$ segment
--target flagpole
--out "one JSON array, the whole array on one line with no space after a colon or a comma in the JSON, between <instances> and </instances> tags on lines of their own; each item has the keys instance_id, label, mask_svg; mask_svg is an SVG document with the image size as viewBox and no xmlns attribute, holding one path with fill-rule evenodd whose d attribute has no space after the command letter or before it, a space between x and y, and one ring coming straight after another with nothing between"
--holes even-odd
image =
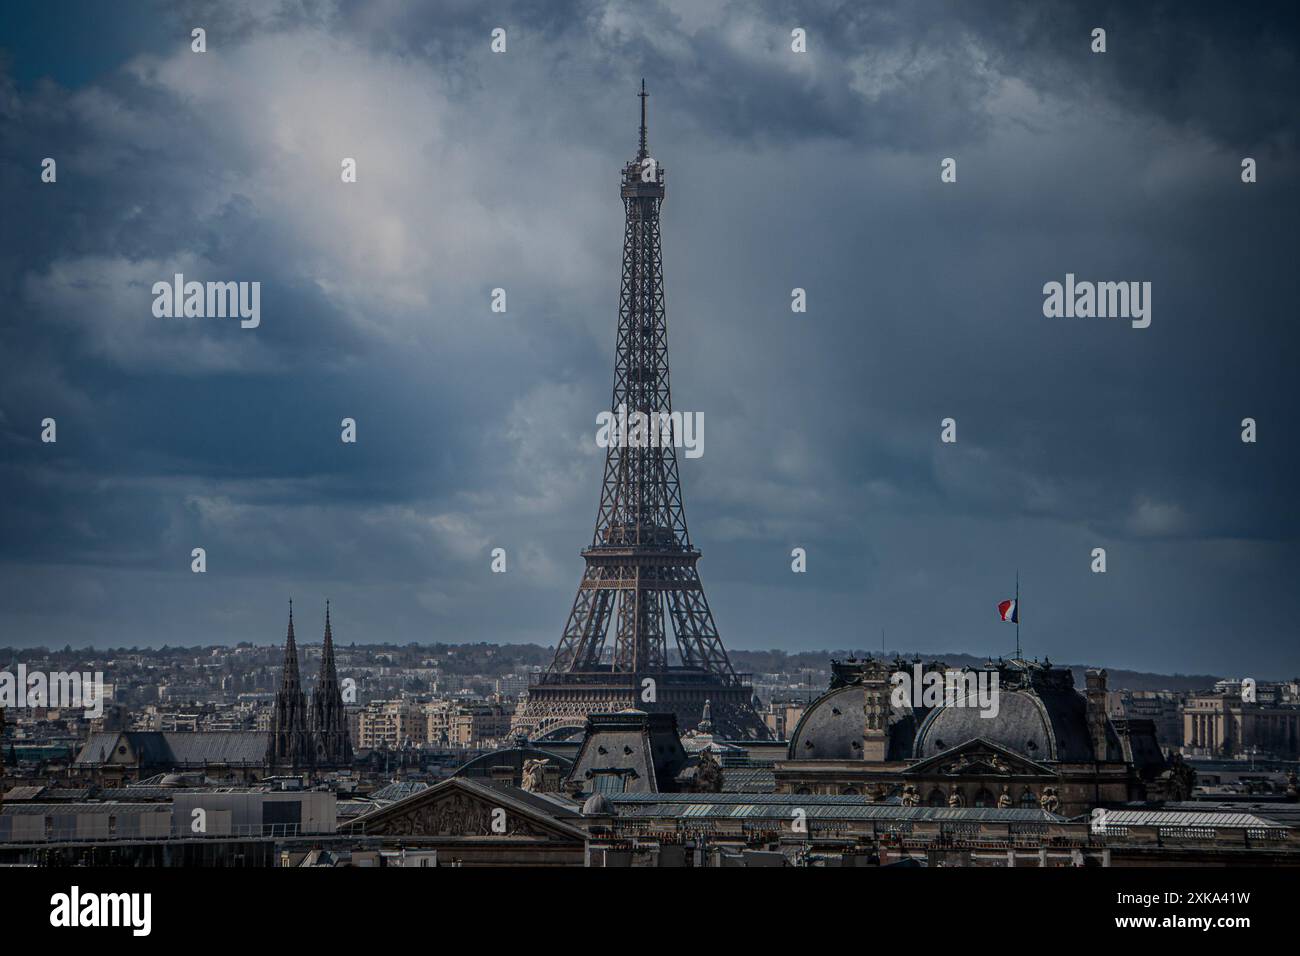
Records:
<instances>
[{"instance_id":1,"label":"flagpole","mask_svg":"<svg viewBox=\"0 0 1300 956\"><path fill-rule=\"evenodd\" d=\"M1021 644L1020 639L1020 622L1019 583L1018 570L1017 568L1016 577L1015 609L1016 623L1016 656L1018 660L1022 658Z\"/></svg>"}]
</instances>

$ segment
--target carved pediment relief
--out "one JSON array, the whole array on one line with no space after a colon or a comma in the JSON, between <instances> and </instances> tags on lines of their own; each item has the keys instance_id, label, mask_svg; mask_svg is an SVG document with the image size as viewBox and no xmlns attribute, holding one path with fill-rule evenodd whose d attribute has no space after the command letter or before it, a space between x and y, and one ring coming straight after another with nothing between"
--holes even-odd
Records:
<instances>
[{"instance_id":1,"label":"carved pediment relief","mask_svg":"<svg viewBox=\"0 0 1300 956\"><path fill-rule=\"evenodd\" d=\"M495 806L462 792L454 792L402 812L397 812L376 824L378 829L367 827L367 831L393 835L467 837L512 836L547 837L549 833L535 823L511 812L499 804ZM494 814L499 823L494 830Z\"/></svg>"},{"instance_id":2,"label":"carved pediment relief","mask_svg":"<svg viewBox=\"0 0 1300 956\"><path fill-rule=\"evenodd\" d=\"M487 838L518 837L569 842L583 839L585 834L566 823L551 819L544 813L491 788L455 778L357 820L349 828L359 832L382 835L461 838Z\"/></svg>"},{"instance_id":3,"label":"carved pediment relief","mask_svg":"<svg viewBox=\"0 0 1300 956\"><path fill-rule=\"evenodd\" d=\"M922 775L967 776L1027 775L1038 776L1056 774L1047 767L988 741L977 739L917 763L910 767L908 773Z\"/></svg>"},{"instance_id":4,"label":"carved pediment relief","mask_svg":"<svg viewBox=\"0 0 1300 956\"><path fill-rule=\"evenodd\" d=\"M1000 760L996 755L986 756L963 755L956 760L940 766L939 772L948 775L975 775L1008 774L1013 772L1010 765Z\"/></svg>"}]
</instances>

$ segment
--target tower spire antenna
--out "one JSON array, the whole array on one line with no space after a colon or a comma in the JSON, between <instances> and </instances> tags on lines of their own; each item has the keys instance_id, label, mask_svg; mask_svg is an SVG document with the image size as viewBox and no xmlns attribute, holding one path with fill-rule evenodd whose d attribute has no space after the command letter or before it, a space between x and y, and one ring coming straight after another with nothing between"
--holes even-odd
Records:
<instances>
[{"instance_id":1,"label":"tower spire antenna","mask_svg":"<svg viewBox=\"0 0 1300 956\"><path fill-rule=\"evenodd\" d=\"M638 160L644 159L648 156L647 137L646 114L646 100L648 96L645 84L645 79L642 77L641 86L641 92L638 94L641 101L641 112Z\"/></svg>"}]
</instances>

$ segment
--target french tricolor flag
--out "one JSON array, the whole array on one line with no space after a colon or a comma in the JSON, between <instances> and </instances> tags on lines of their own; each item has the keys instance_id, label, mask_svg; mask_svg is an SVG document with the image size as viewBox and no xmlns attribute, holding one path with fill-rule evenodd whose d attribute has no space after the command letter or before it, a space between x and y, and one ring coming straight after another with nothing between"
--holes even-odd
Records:
<instances>
[{"instance_id":1,"label":"french tricolor flag","mask_svg":"<svg viewBox=\"0 0 1300 956\"><path fill-rule=\"evenodd\" d=\"M1011 599L998 603L998 609L1002 622L1018 623L1018 600Z\"/></svg>"}]
</instances>

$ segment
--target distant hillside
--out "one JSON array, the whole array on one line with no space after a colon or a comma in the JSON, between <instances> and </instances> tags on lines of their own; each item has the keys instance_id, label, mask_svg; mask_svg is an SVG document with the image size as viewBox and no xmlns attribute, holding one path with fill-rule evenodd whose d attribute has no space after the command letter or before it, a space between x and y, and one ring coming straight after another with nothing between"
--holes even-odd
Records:
<instances>
[{"instance_id":1,"label":"distant hillside","mask_svg":"<svg viewBox=\"0 0 1300 956\"><path fill-rule=\"evenodd\" d=\"M422 666L431 658L444 673L467 675L499 675L548 665L554 656L554 648L533 644L493 644L485 642L454 644L440 642L425 644L341 644L338 651L345 655L359 654L362 662L370 656L394 667ZM20 661L43 661L47 666L74 669L100 661L106 668L115 657L128 654L161 666L232 652L234 648L214 645L149 648L73 648L69 645L61 649L0 647L0 666L11 666ZM806 676L814 685L829 680L830 659L863 658L881 653L858 648L791 652L779 650L731 650L729 655L736 671L753 674L784 674ZM1208 674L1159 674L1108 668L1109 689L1154 690L1197 690L1210 688L1219 677ZM887 655L941 661L954 667L983 665L988 658L966 654L888 650ZM238 646L265 654L265 663L279 664L280 644L245 644ZM1074 671L1076 686L1082 687L1085 668L1097 665L1054 662L1056 666L1068 666ZM676 648L670 648L670 663L680 663ZM311 647L311 642L299 641L299 647Z\"/></svg>"},{"instance_id":2,"label":"distant hillside","mask_svg":"<svg viewBox=\"0 0 1300 956\"><path fill-rule=\"evenodd\" d=\"M728 652L737 670L752 673L771 673L827 670L830 659L842 659L853 657L879 656L879 651L872 652L862 649L844 649L788 653L780 650L760 651L735 650ZM1108 689L1189 691L1209 688L1222 677L1209 674L1161 674L1127 670L1107 667ZM987 657L964 654L890 650L886 653L891 657L897 655L909 660L918 657L924 660L939 660L952 667L979 666L987 663ZM1076 686L1083 687L1085 670L1099 665L1052 662L1055 667L1069 667L1074 673Z\"/></svg>"}]
</instances>

